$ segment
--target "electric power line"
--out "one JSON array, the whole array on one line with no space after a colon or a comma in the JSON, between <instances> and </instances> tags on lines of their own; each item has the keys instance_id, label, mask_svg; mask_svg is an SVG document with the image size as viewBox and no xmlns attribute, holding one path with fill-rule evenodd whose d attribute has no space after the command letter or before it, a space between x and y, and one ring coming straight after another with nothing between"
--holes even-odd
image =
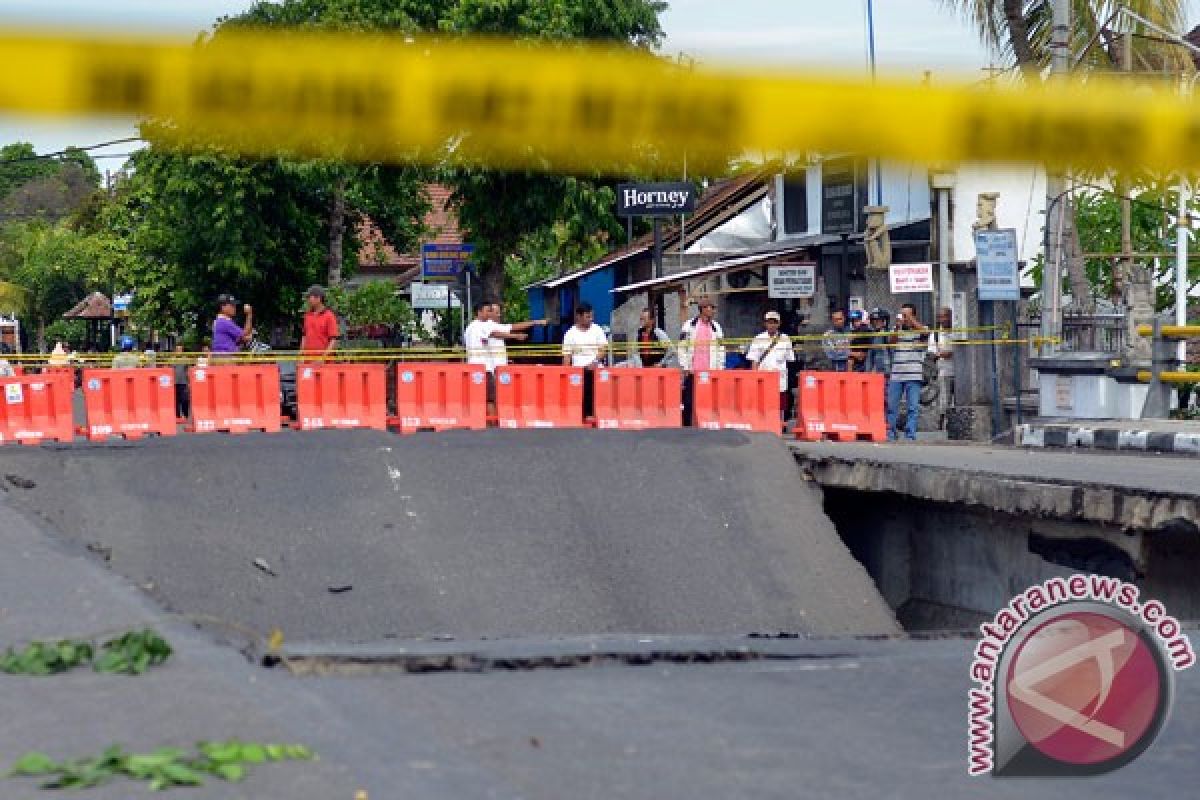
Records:
<instances>
[{"instance_id":1,"label":"electric power line","mask_svg":"<svg viewBox=\"0 0 1200 800\"><path fill-rule=\"evenodd\" d=\"M142 137L127 137L120 139L85 146L71 147L55 152L0 160L0 166L7 164L52 159L71 158L76 151L89 151L120 144L143 141ZM93 158L116 157L103 155L93 156Z\"/></svg>"}]
</instances>

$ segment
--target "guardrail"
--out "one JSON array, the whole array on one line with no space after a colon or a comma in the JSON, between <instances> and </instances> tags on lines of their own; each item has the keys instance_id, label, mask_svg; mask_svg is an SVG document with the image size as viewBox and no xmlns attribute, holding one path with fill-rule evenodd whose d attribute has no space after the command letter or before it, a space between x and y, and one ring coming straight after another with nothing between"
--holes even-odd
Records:
<instances>
[{"instance_id":1,"label":"guardrail","mask_svg":"<svg viewBox=\"0 0 1200 800\"><path fill-rule=\"evenodd\" d=\"M1200 382L1200 373L1179 370L1180 362L1172 347L1174 343L1194 338L1200 338L1200 325L1163 325L1158 319L1151 325L1139 325L1136 332L1141 336L1152 338L1151 370L1137 371L1137 380L1150 384L1142 416L1146 419L1167 419L1170 412L1170 399L1169 392L1171 385ZM1176 367L1176 369L1164 369L1164 367Z\"/></svg>"}]
</instances>

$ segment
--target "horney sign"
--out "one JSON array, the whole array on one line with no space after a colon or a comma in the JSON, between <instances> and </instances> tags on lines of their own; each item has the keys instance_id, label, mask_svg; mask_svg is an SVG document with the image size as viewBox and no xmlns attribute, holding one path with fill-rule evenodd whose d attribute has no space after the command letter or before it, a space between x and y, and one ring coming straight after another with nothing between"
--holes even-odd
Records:
<instances>
[{"instance_id":1,"label":"horney sign","mask_svg":"<svg viewBox=\"0 0 1200 800\"><path fill-rule=\"evenodd\" d=\"M695 208L695 186L688 182L621 184L617 187L617 214L621 216L665 216L692 212Z\"/></svg>"}]
</instances>

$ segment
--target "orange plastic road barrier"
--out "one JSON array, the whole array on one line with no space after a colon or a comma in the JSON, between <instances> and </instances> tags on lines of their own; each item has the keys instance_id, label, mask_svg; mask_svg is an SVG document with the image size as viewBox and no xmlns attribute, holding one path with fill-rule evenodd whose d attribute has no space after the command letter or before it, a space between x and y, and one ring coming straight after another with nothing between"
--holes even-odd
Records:
<instances>
[{"instance_id":1,"label":"orange plastic road barrier","mask_svg":"<svg viewBox=\"0 0 1200 800\"><path fill-rule=\"evenodd\" d=\"M693 379L693 425L698 428L718 430L723 429L776 433L780 435L782 428L779 381L778 373L770 371L730 370L715 370L696 373Z\"/></svg>"},{"instance_id":2,"label":"orange plastic road barrier","mask_svg":"<svg viewBox=\"0 0 1200 800\"><path fill-rule=\"evenodd\" d=\"M202 432L225 431L239 433L255 430L278 432L281 428L281 404L279 371L274 364L254 365L220 365L189 368L189 378L193 431Z\"/></svg>"},{"instance_id":3,"label":"orange plastic road barrier","mask_svg":"<svg viewBox=\"0 0 1200 800\"><path fill-rule=\"evenodd\" d=\"M365 363L325 364L302 364L297 365L296 395L298 420L302 430L365 428L387 430L387 396L386 365Z\"/></svg>"},{"instance_id":4,"label":"orange plastic road barrier","mask_svg":"<svg viewBox=\"0 0 1200 800\"><path fill-rule=\"evenodd\" d=\"M127 439L137 439L149 433L168 436L177 434L174 375L172 368L133 368L129 369L85 369L82 374L83 388L87 422L86 435L91 441L100 441L112 436L123 436Z\"/></svg>"},{"instance_id":5,"label":"orange plastic road barrier","mask_svg":"<svg viewBox=\"0 0 1200 800\"><path fill-rule=\"evenodd\" d=\"M681 375L678 370L650 368L597 369L594 378L594 414L596 427L600 429L625 429L676 428L682 426L681 397Z\"/></svg>"},{"instance_id":6,"label":"orange plastic road barrier","mask_svg":"<svg viewBox=\"0 0 1200 800\"><path fill-rule=\"evenodd\" d=\"M54 374L0 377L4 400L0 407L0 442L19 442L25 444L36 444L45 440L71 441L74 437L73 404L74 379L70 372L62 372Z\"/></svg>"},{"instance_id":7,"label":"orange plastic road barrier","mask_svg":"<svg viewBox=\"0 0 1200 800\"><path fill-rule=\"evenodd\" d=\"M401 433L413 433L421 429L442 430L459 428L470 429L485 429L487 425L487 374L484 365L453 363L412 362L398 364L396 370L396 409Z\"/></svg>"},{"instance_id":8,"label":"orange plastic road barrier","mask_svg":"<svg viewBox=\"0 0 1200 800\"><path fill-rule=\"evenodd\" d=\"M584 377L582 368L558 366L524 366L509 365L496 368L496 409L499 428L561 428L584 427L583 410Z\"/></svg>"},{"instance_id":9,"label":"orange plastic road barrier","mask_svg":"<svg viewBox=\"0 0 1200 800\"><path fill-rule=\"evenodd\" d=\"M887 433L885 409L885 378L881 373L800 372L798 380L798 407L796 431L796 438L811 441L826 439L884 441Z\"/></svg>"}]
</instances>

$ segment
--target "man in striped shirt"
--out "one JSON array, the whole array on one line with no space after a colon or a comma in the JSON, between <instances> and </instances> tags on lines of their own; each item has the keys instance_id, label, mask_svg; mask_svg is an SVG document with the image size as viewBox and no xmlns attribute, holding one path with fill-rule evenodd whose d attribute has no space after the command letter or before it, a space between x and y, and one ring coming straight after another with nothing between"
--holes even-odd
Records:
<instances>
[{"instance_id":1,"label":"man in striped shirt","mask_svg":"<svg viewBox=\"0 0 1200 800\"><path fill-rule=\"evenodd\" d=\"M901 307L894 332L890 338L893 347L890 379L887 386L887 405L886 412L889 440L896 440L896 424L900 402L903 396L907 408L905 438L910 441L915 441L917 431L924 363L929 328L918 320L915 305L907 303Z\"/></svg>"}]
</instances>

